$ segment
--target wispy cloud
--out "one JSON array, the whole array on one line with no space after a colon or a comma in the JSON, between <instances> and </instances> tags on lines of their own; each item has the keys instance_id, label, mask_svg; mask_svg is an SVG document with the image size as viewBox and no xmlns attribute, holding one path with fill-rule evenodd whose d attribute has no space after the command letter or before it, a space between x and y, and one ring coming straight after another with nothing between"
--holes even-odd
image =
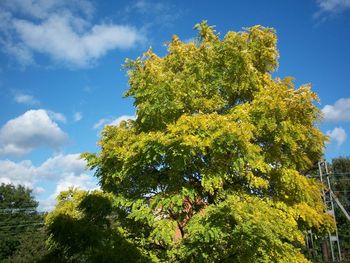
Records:
<instances>
[{"instance_id":1,"label":"wispy cloud","mask_svg":"<svg viewBox=\"0 0 350 263\"><path fill-rule=\"evenodd\" d=\"M64 123L66 123L67 119L66 119L65 115L62 114L62 113L51 111L46 111L49 116L52 120Z\"/></svg>"},{"instance_id":2,"label":"wispy cloud","mask_svg":"<svg viewBox=\"0 0 350 263\"><path fill-rule=\"evenodd\" d=\"M3 18L5 22L0 28L0 44L3 48L3 52L16 59L24 66L33 63L35 58L35 54L43 54L49 57L52 61L62 64L71 68L81 68L93 66L95 62L109 51L115 49L126 49L134 47L136 44L143 41L146 37L137 29L129 25L120 25L109 23L92 24L91 17L95 9L90 2L82 0L68 1L62 1L54 0L48 1L40 0L36 1L24 0L23 1L15 0L0 3L0 18ZM18 18L18 14L24 14L31 19Z\"/></svg>"},{"instance_id":3,"label":"wispy cloud","mask_svg":"<svg viewBox=\"0 0 350 263\"><path fill-rule=\"evenodd\" d=\"M80 112L75 112L73 116L74 121L77 122L81 120L82 120L83 116L84 115Z\"/></svg>"},{"instance_id":4,"label":"wispy cloud","mask_svg":"<svg viewBox=\"0 0 350 263\"><path fill-rule=\"evenodd\" d=\"M68 135L64 133L46 110L40 109L38 110L30 110L18 117L10 120L0 128L0 155L22 156L29 153L35 149L41 147L48 147L54 149L59 149L67 141Z\"/></svg>"},{"instance_id":5,"label":"wispy cloud","mask_svg":"<svg viewBox=\"0 0 350 263\"><path fill-rule=\"evenodd\" d=\"M319 7L321 12L336 13L338 13L346 10L350 10L350 0L317 0L317 3Z\"/></svg>"},{"instance_id":6,"label":"wispy cloud","mask_svg":"<svg viewBox=\"0 0 350 263\"><path fill-rule=\"evenodd\" d=\"M322 111L324 115L325 121L331 122L350 121L350 98L340 98L342 99L337 100L334 105L327 105L322 108Z\"/></svg>"},{"instance_id":7,"label":"wispy cloud","mask_svg":"<svg viewBox=\"0 0 350 263\"><path fill-rule=\"evenodd\" d=\"M80 12L85 17L91 17L95 11L95 8L91 2L86 0L3 0L2 5L6 10L19 13L23 15L27 15L35 18L42 19L49 17L53 12L61 13L72 12Z\"/></svg>"},{"instance_id":8,"label":"wispy cloud","mask_svg":"<svg viewBox=\"0 0 350 263\"><path fill-rule=\"evenodd\" d=\"M37 100L34 96L27 94L19 93L14 96L14 99L17 103L22 104L30 105L31 106L38 105L40 104L39 100Z\"/></svg>"},{"instance_id":9,"label":"wispy cloud","mask_svg":"<svg viewBox=\"0 0 350 263\"><path fill-rule=\"evenodd\" d=\"M130 4L126 8L126 14L134 14L134 13L138 14L140 19L144 21L144 26L158 26L162 27L167 26L167 27L175 25L175 21L182 16L182 10L176 7L168 1L161 1L139 0L134 1L130 1Z\"/></svg>"},{"instance_id":10,"label":"wispy cloud","mask_svg":"<svg viewBox=\"0 0 350 263\"><path fill-rule=\"evenodd\" d=\"M313 18L319 20L319 22L324 22L330 18L340 14L341 13L345 12L350 10L350 0L316 0L317 4L319 8L313 15Z\"/></svg>"},{"instance_id":11,"label":"wispy cloud","mask_svg":"<svg viewBox=\"0 0 350 263\"><path fill-rule=\"evenodd\" d=\"M332 130L328 130L326 134L330 137L332 143L332 141L334 141L338 147L342 145L345 141L347 137L347 135L345 131L342 127L336 127Z\"/></svg>"},{"instance_id":12,"label":"wispy cloud","mask_svg":"<svg viewBox=\"0 0 350 263\"><path fill-rule=\"evenodd\" d=\"M100 128L109 122L111 120L104 118L99 119L93 126L93 129L98 129Z\"/></svg>"}]
</instances>

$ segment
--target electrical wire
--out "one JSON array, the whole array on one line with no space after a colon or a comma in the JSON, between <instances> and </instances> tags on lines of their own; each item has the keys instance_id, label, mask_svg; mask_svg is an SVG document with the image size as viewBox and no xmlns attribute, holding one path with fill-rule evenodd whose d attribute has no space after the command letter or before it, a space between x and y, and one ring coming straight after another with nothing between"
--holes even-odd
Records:
<instances>
[{"instance_id":1,"label":"electrical wire","mask_svg":"<svg viewBox=\"0 0 350 263\"><path fill-rule=\"evenodd\" d=\"M22 224L12 225L0 226L0 229L5 228L14 228L26 226L31 226L40 225L44 225L44 223L32 223L28 224Z\"/></svg>"}]
</instances>

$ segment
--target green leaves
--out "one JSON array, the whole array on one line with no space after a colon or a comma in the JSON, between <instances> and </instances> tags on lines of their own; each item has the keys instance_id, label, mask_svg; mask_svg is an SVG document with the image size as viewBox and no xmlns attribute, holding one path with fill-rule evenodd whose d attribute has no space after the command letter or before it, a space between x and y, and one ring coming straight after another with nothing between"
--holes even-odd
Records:
<instances>
[{"instance_id":1,"label":"green leaves","mask_svg":"<svg viewBox=\"0 0 350 263\"><path fill-rule=\"evenodd\" d=\"M48 240L50 247L49 253L44 257L43 262L145 262L150 262L148 257L141 255L140 251L133 244L128 241L126 236L115 220L118 216L118 213L113 212L112 208L116 203L113 197L109 194L98 191L89 192L73 189L61 193L58 198L58 203L56 207L46 218L46 223L50 237Z\"/></svg>"},{"instance_id":2,"label":"green leaves","mask_svg":"<svg viewBox=\"0 0 350 263\"><path fill-rule=\"evenodd\" d=\"M189 224L187 228L188 233L184 240L183 249L187 255L199 262L229 262L233 259L237 262L286 262L293 259L297 262L306 262L298 248L293 247L290 243L302 245L304 241L303 232L298 229L297 221L289 211L279 209L273 202L246 195L229 195L226 200L217 205L212 205L207 208L204 213L195 216Z\"/></svg>"}]
</instances>

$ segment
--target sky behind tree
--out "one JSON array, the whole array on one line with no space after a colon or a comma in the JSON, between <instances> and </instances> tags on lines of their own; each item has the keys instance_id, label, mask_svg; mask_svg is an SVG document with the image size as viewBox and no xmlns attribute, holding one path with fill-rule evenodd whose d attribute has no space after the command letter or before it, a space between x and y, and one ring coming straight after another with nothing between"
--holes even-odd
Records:
<instances>
[{"instance_id":1,"label":"sky behind tree","mask_svg":"<svg viewBox=\"0 0 350 263\"><path fill-rule=\"evenodd\" d=\"M128 86L126 73L122 66L126 58L134 59L151 47L159 56L167 53L165 44L175 33L184 41L193 41L196 36L193 26L204 19L224 36L228 30L237 31L257 24L277 29L278 47L280 53L279 68L273 75L279 77L294 76L297 87L308 82L321 99L317 106L324 112L324 120L320 125L321 130L331 137L326 149L326 159L341 156L349 156L350 108L349 79L350 63L350 0L266 1L155 1L140 0L132 1L44 0L5 0L0 2L0 62L0 182L22 184L33 188L42 209L51 209L58 192L72 185L86 189L98 188L96 179L85 168L85 162L78 158L81 152L98 150L96 143L103 125L117 124L122 120L135 117L133 101L122 97Z\"/></svg>"}]
</instances>

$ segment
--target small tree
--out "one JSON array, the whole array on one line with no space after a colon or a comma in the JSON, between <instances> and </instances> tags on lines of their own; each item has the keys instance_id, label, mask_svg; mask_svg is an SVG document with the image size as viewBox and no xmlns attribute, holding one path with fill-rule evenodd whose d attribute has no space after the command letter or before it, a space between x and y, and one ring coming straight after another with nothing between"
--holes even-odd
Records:
<instances>
[{"instance_id":1,"label":"small tree","mask_svg":"<svg viewBox=\"0 0 350 263\"><path fill-rule=\"evenodd\" d=\"M125 236L157 262L307 262L300 249L304 244L304 235L309 228L318 233L333 227L331 217L325 213L318 183L303 175L322 155L325 137L315 125L320 118L320 110L312 104L318 99L307 84L295 90L292 78L273 78L271 74L277 67L276 35L273 29L256 26L249 28L242 32L228 32L222 39L207 22L196 25L199 34L195 42L184 43L176 35L168 45L168 54L160 58L150 49L140 59L126 61L130 87L125 95L133 98L137 113L136 120L123 121L119 126L108 126L104 128L100 142L101 151L96 154L83 154L90 168L95 170L103 190L114 195L114 203L118 210L118 219Z\"/></svg>"},{"instance_id":2,"label":"small tree","mask_svg":"<svg viewBox=\"0 0 350 263\"><path fill-rule=\"evenodd\" d=\"M70 262L74 263L81 262L101 263L126 262L136 262L140 263L145 262L149 262L147 258L143 257L135 246L129 242L117 231L119 225L115 223L115 217L112 211L112 204L110 196L99 191L88 192L81 190L71 189L67 191L61 192L57 199L58 202L55 209L49 213L45 220L50 236L48 240L49 248L49 253L39 262L64 263Z\"/></svg>"}]
</instances>

